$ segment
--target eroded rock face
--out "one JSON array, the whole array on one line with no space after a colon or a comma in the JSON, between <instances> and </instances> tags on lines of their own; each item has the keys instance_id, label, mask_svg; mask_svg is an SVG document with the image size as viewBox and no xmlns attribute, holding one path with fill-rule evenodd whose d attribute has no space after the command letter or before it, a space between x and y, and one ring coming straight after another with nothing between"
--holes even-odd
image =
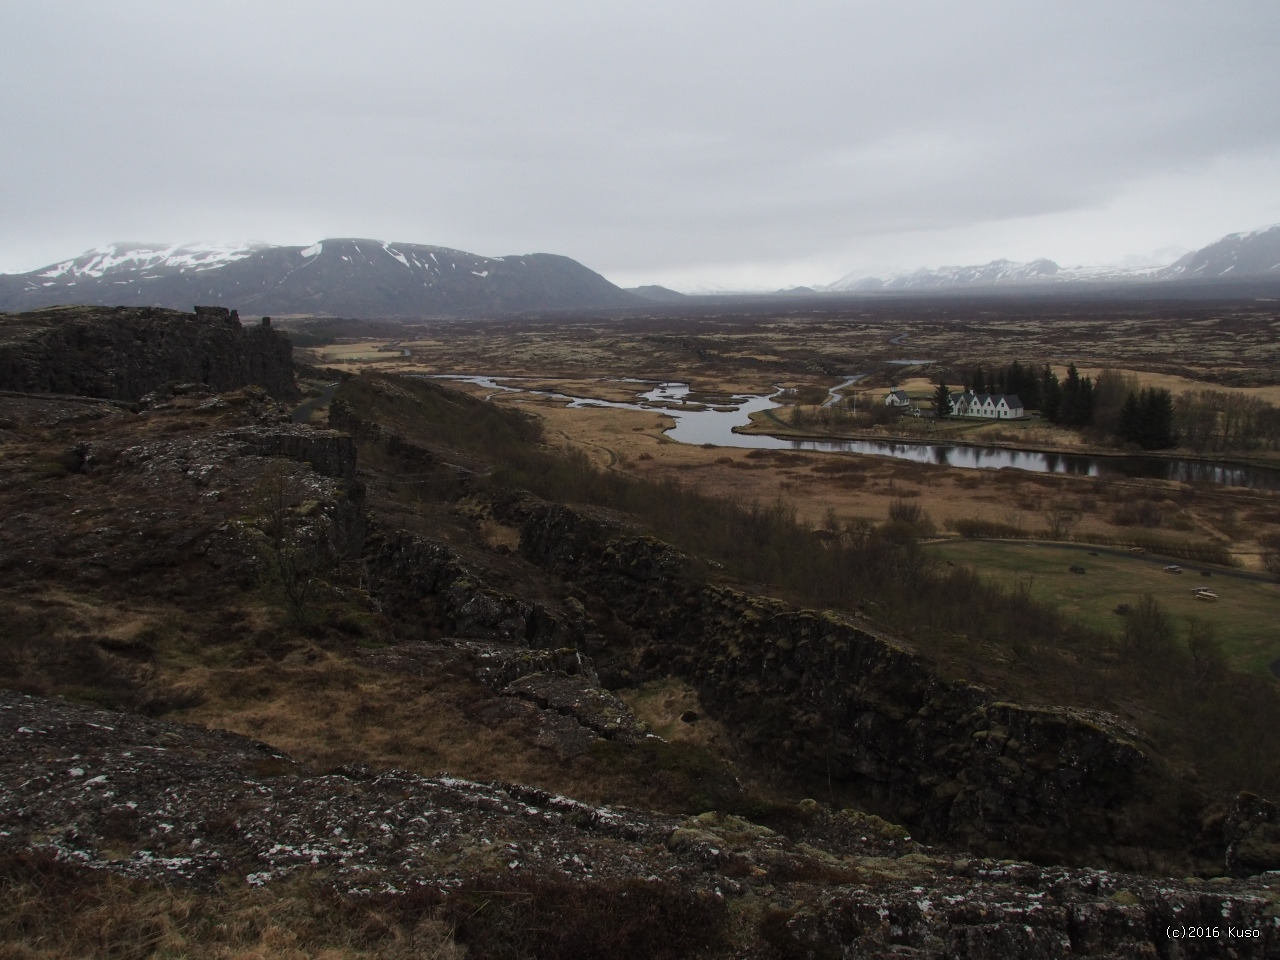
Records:
<instances>
[{"instance_id":1,"label":"eroded rock face","mask_svg":"<svg viewBox=\"0 0 1280 960\"><path fill-rule=\"evenodd\" d=\"M302 425L273 424L268 426L255 425L235 431L233 437L244 443L253 454L262 457L280 456L294 461L307 463L320 475L350 482L355 481L357 458L354 444L351 437L333 430L324 430Z\"/></svg>"},{"instance_id":2,"label":"eroded rock face","mask_svg":"<svg viewBox=\"0 0 1280 960\"><path fill-rule=\"evenodd\" d=\"M1226 819L1224 830L1227 842L1226 863L1227 872L1235 876L1246 876L1263 871L1274 870L1280 861L1280 812L1275 803L1246 791L1236 798Z\"/></svg>"},{"instance_id":3,"label":"eroded rock face","mask_svg":"<svg viewBox=\"0 0 1280 960\"><path fill-rule=\"evenodd\" d=\"M299 396L292 371L292 348L286 336L263 325L243 328L235 312L219 307L201 307L191 314L156 308L67 307L0 316L0 389L28 392L53 393L133 401L172 382L197 384L212 392L232 391L256 383L278 400L292 401Z\"/></svg>"},{"instance_id":4,"label":"eroded rock face","mask_svg":"<svg viewBox=\"0 0 1280 960\"><path fill-rule=\"evenodd\" d=\"M932 840L1051 862L1105 862L1147 865L1148 850L1186 850L1199 825L1174 813L1196 808L1187 788L1154 765L1137 736L1106 715L1062 708L1038 708L1003 702L971 684L943 682L910 650L865 624L702 583L684 574L690 562L675 550L653 539L625 535L572 509L517 498L498 506L508 520L522 522L521 553L599 598L633 632L635 677L641 679L671 672L693 684L707 710L766 761L820 783L828 777L854 790L861 801Z\"/></svg>"},{"instance_id":5,"label":"eroded rock face","mask_svg":"<svg viewBox=\"0 0 1280 960\"><path fill-rule=\"evenodd\" d=\"M475 678L510 702L507 712L524 720L537 733L533 742L566 758L582 755L603 739L632 743L651 735L621 699L600 687L595 665L582 651L589 623L581 614L554 612L539 604L496 590L458 560L446 544L398 531L374 535L365 545L366 586L385 612L403 622L418 623L424 637L452 646L472 661Z\"/></svg>"},{"instance_id":6,"label":"eroded rock face","mask_svg":"<svg viewBox=\"0 0 1280 960\"><path fill-rule=\"evenodd\" d=\"M398 531L385 531L372 536L366 546L365 559L370 593L378 599L385 611L393 616L423 622L452 637L490 639L543 648L577 647L586 627L581 619L571 620L548 611L544 606L501 592L485 584L459 561L445 543Z\"/></svg>"},{"instance_id":7,"label":"eroded rock face","mask_svg":"<svg viewBox=\"0 0 1280 960\"><path fill-rule=\"evenodd\" d=\"M801 804L807 815L791 829L769 829L739 817L711 813L688 819L585 804L527 787L350 767L319 776L264 744L230 734L0 691L0 852L41 851L66 862L171 884L267 886L308 873L345 895L403 896L434 890L444 903L455 891L561 883L577 889L619 889L625 883L659 884L687 902L704 904L708 936L698 955L717 957L846 957L991 958L1273 957L1280 954L1276 878L1201 883L1153 880L1121 874L949 857L887 834L874 817ZM1183 939L1170 934L1196 929L1215 932ZM737 917L731 933L721 920L726 912ZM612 909L629 909L624 897Z\"/></svg>"}]
</instances>

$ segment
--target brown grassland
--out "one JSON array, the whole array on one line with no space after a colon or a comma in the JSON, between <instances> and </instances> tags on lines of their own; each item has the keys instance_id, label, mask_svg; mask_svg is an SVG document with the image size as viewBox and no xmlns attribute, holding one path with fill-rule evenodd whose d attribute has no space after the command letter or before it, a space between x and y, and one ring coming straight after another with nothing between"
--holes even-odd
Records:
<instances>
[{"instance_id":1,"label":"brown grassland","mask_svg":"<svg viewBox=\"0 0 1280 960\"><path fill-rule=\"evenodd\" d=\"M374 365L380 372L478 374L530 378L519 385L614 401L634 399L638 386L623 379L682 380L706 396L789 388L810 415L829 389L854 372L867 376L844 394L862 411L880 405L891 383L925 399L939 378L958 388L960 374L977 365L1050 362L1061 374L1073 362L1087 375L1109 365L1147 384L1174 390L1210 388L1280 401L1280 322L1271 304L1098 304L938 303L920 301L838 311L817 308L757 316L726 316L709 309L693 317L587 318L440 325L407 328L405 339L340 341L306 351L317 366L352 372ZM941 534L958 532L953 521L977 520L1038 536L1125 543L1144 531L1161 540L1217 544L1246 570L1262 571L1267 537L1280 531L1280 505L1274 495L1236 488L1206 488L1153 480L1116 480L1040 475L1018 471L974 471L854 455L696 447L673 442L662 434L674 421L660 413L568 408L561 402L500 394L493 401L538 413L549 437L583 451L599 466L648 478L677 480L711 495L766 502L784 498L810 523L882 521L896 499L916 502ZM792 427L786 408L757 415L751 431L778 435L915 437L1043 450L1119 452L1079 433L1037 420L1003 423L902 418L898 423ZM1277 462L1280 450L1232 451L1231 459ZM925 365L890 364L901 359L929 359ZM481 397L493 391L457 385Z\"/></svg>"},{"instance_id":2,"label":"brown grassland","mask_svg":"<svg viewBox=\"0 0 1280 960\"><path fill-rule=\"evenodd\" d=\"M931 626L930 653L942 670L1043 702L1074 702L1127 712L1124 679L1107 679L1121 654L1126 619L1113 611L1133 607L1150 591L1171 613L1170 630L1183 649L1206 631L1217 639L1225 665L1262 679L1280 655L1280 589L1275 574L1280 532L1280 496L1275 492L1154 480L1047 475L1017 470L972 470L850 454L723 448L678 443L663 434L674 422L659 410L574 409L559 400L501 392L491 402L538 416L545 443L578 453L607 474L675 485L706 496L793 513L801 524L838 538L872 527L953 549L936 554L943 562L1053 605L1075 628L1114 638L1086 671L1079 653L1041 649L1039 654L964 640L964 627ZM855 387L860 409L879 404L892 383L926 398L937 378L958 385L962 372L976 365L1044 361L1063 372L1070 362L1092 372L1108 364L1146 384L1175 389L1209 388L1270 399L1280 387L1280 321L1269 304L1082 306L1077 310L972 309L894 310L836 317L819 315L614 319L587 318L441 326L410 331L404 340L318 347L309 358L315 365L354 373L370 365L344 358L358 350L394 358L376 363L377 372L477 374L522 378L519 385L614 401L634 399L639 387L627 379L684 380L705 403L734 392L791 391L788 405L758 417L751 430L784 435L792 429L789 406L814 414L830 389L855 372L867 374ZM1038 421L938 423L927 417L884 424L805 425L802 435L909 436L1068 452L1120 453L1102 439ZM1204 604L1164 589L1186 592L1205 584L1222 587L1219 601ZM1232 451L1232 460L1275 463L1277 450ZM1010 562L1009 539L1025 541L1030 561ZM1188 566L1188 576L1151 575L1170 562ZM455 383L453 387L486 398L493 390ZM1094 573L1072 573L1075 555ZM776 581L765 588L787 594Z\"/></svg>"}]
</instances>

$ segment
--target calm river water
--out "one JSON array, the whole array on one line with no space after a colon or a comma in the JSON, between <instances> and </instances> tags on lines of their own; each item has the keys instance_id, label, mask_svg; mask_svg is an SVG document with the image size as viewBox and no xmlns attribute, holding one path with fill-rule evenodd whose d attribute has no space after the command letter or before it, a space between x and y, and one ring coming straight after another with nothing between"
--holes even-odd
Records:
<instances>
[{"instance_id":1,"label":"calm river water","mask_svg":"<svg viewBox=\"0 0 1280 960\"><path fill-rule=\"evenodd\" d=\"M1137 477L1236 486L1265 490L1280 490L1280 470L1188 459L1133 456L1114 457L1048 453L1001 448L938 443L867 440L791 440L771 436L733 433L734 427L748 425L751 413L777 408L776 393L769 395L736 395L712 409L688 401L688 383L635 381L638 387L636 402L607 401L521 387L519 379L461 375L433 377L472 383L500 393L523 393L563 400L572 408L599 407L664 413L677 422L665 435L684 443L748 449L802 450L867 454L968 469L1016 468L1036 472L1098 477ZM857 381L858 377L849 377L840 387Z\"/></svg>"}]
</instances>

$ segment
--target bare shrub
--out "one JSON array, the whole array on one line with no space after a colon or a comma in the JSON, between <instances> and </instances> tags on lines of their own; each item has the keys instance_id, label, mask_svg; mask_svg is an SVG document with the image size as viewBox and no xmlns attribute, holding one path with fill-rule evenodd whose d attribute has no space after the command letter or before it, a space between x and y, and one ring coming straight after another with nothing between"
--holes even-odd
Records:
<instances>
[{"instance_id":1,"label":"bare shrub","mask_svg":"<svg viewBox=\"0 0 1280 960\"><path fill-rule=\"evenodd\" d=\"M255 491L256 515L253 527L254 541L260 562L260 573L265 591L284 606L291 622L298 626L308 626L316 615L318 602L325 586L324 579L337 564L330 523L315 508L315 504L304 501L305 490L286 464L272 463L264 472Z\"/></svg>"},{"instance_id":2,"label":"bare shrub","mask_svg":"<svg viewBox=\"0 0 1280 960\"><path fill-rule=\"evenodd\" d=\"M1273 532L1264 535L1258 539L1263 549L1261 558L1265 569L1274 576L1280 579L1280 533Z\"/></svg>"},{"instance_id":3,"label":"bare shrub","mask_svg":"<svg viewBox=\"0 0 1280 960\"><path fill-rule=\"evenodd\" d=\"M1114 510L1109 519L1112 524L1118 526L1140 526L1150 528L1159 527L1163 521L1163 512L1157 503L1144 499L1123 504Z\"/></svg>"},{"instance_id":4,"label":"bare shrub","mask_svg":"<svg viewBox=\"0 0 1280 960\"><path fill-rule=\"evenodd\" d=\"M895 423L903 416L899 408L887 406L883 404L871 404L868 412L864 415L859 415L859 419L865 418L865 422L873 426L883 426Z\"/></svg>"},{"instance_id":5,"label":"bare shrub","mask_svg":"<svg viewBox=\"0 0 1280 960\"><path fill-rule=\"evenodd\" d=\"M926 514L919 503L910 503L900 497L894 499L889 506L888 516L891 521L911 525L918 525Z\"/></svg>"},{"instance_id":6,"label":"bare shrub","mask_svg":"<svg viewBox=\"0 0 1280 960\"><path fill-rule=\"evenodd\" d=\"M1127 613L1122 637L1126 653L1135 660L1152 666L1167 657L1172 649L1176 635L1174 620L1150 593L1145 593Z\"/></svg>"},{"instance_id":7,"label":"bare shrub","mask_svg":"<svg viewBox=\"0 0 1280 960\"><path fill-rule=\"evenodd\" d=\"M1189 616L1188 649L1192 659L1195 678L1196 695L1203 695L1205 691L1225 673L1228 667L1226 655L1221 640L1217 637L1213 624Z\"/></svg>"},{"instance_id":8,"label":"bare shrub","mask_svg":"<svg viewBox=\"0 0 1280 960\"><path fill-rule=\"evenodd\" d=\"M1027 529L1014 524L975 518L961 518L948 520L948 526L965 538L1008 539L1029 539L1030 533Z\"/></svg>"},{"instance_id":9,"label":"bare shrub","mask_svg":"<svg viewBox=\"0 0 1280 960\"><path fill-rule=\"evenodd\" d=\"M1046 512L1046 518L1049 525L1047 531L1048 539L1057 540L1069 539L1072 530L1080 520L1080 513L1073 507L1066 505L1056 505Z\"/></svg>"}]
</instances>

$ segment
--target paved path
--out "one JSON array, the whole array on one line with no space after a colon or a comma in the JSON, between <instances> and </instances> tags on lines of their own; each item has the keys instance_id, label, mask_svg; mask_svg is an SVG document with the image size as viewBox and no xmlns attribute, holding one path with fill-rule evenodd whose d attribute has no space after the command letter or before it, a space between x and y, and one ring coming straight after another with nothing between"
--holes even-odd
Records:
<instances>
[{"instance_id":1,"label":"paved path","mask_svg":"<svg viewBox=\"0 0 1280 960\"><path fill-rule=\"evenodd\" d=\"M312 413L316 408L327 406L332 401L339 383L334 382L324 386L321 392L318 396L305 401L299 405L292 411L291 418L294 423L308 423Z\"/></svg>"}]
</instances>

